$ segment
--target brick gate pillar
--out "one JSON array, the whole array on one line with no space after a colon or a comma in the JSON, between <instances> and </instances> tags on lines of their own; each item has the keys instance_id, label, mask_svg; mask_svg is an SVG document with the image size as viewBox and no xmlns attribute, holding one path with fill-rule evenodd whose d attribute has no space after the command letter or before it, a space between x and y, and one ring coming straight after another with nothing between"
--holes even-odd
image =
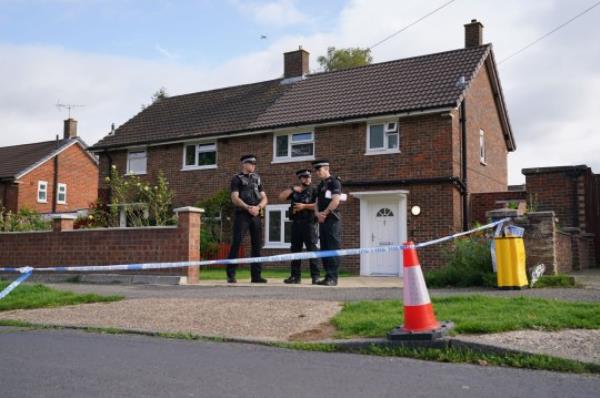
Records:
<instances>
[{"instance_id":1,"label":"brick gate pillar","mask_svg":"<svg viewBox=\"0 0 600 398\"><path fill-rule=\"evenodd\" d=\"M181 261L200 261L200 242L201 214L205 210L195 207L182 207L173 210L178 216L178 227L181 232L181 240L183 253ZM187 284L194 284L198 282L199 278L199 266L191 266L187 268Z\"/></svg>"}]
</instances>

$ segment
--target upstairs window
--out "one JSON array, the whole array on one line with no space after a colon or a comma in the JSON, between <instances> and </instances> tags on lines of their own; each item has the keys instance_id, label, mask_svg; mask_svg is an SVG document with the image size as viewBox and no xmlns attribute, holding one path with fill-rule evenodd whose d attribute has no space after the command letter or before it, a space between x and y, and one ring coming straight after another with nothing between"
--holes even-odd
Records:
<instances>
[{"instance_id":1,"label":"upstairs window","mask_svg":"<svg viewBox=\"0 0 600 398\"><path fill-rule=\"evenodd\" d=\"M216 164L217 150L216 143L202 143L186 144L184 147L184 161L183 170L192 170L201 169L216 168Z\"/></svg>"},{"instance_id":2,"label":"upstairs window","mask_svg":"<svg viewBox=\"0 0 600 398\"><path fill-rule=\"evenodd\" d=\"M147 154L146 150L129 150L127 157L127 174L146 174L147 170Z\"/></svg>"},{"instance_id":3,"label":"upstairs window","mask_svg":"<svg viewBox=\"0 0 600 398\"><path fill-rule=\"evenodd\" d=\"M67 185L62 183L58 183L57 188L57 196L56 201L57 199L57 204L66 204L67 202Z\"/></svg>"},{"instance_id":4,"label":"upstairs window","mask_svg":"<svg viewBox=\"0 0 600 398\"><path fill-rule=\"evenodd\" d=\"M386 122L384 123L372 123L368 124L367 135L367 153L374 153L399 152L399 127L397 122Z\"/></svg>"},{"instance_id":5,"label":"upstairs window","mask_svg":"<svg viewBox=\"0 0 600 398\"><path fill-rule=\"evenodd\" d=\"M38 181L37 200L38 203L47 203L47 193L48 183L45 181Z\"/></svg>"},{"instance_id":6,"label":"upstairs window","mask_svg":"<svg viewBox=\"0 0 600 398\"><path fill-rule=\"evenodd\" d=\"M315 151L314 134L313 132L298 132L292 133L278 134L274 135L274 155L273 159L275 162L280 161L292 161L313 160Z\"/></svg>"},{"instance_id":7,"label":"upstairs window","mask_svg":"<svg viewBox=\"0 0 600 398\"><path fill-rule=\"evenodd\" d=\"M486 151L485 138L485 134L483 130L480 130L480 156L480 163L484 165L486 165L487 164L486 159Z\"/></svg>"}]
</instances>

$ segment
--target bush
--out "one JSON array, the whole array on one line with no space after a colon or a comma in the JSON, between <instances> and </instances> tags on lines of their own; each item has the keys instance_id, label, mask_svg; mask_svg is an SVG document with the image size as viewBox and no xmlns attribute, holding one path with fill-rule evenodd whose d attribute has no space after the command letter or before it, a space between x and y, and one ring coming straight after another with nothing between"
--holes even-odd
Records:
<instances>
[{"instance_id":1,"label":"bush","mask_svg":"<svg viewBox=\"0 0 600 398\"><path fill-rule=\"evenodd\" d=\"M109 184L111 195L111 204L98 202L90 205L89 214L86 220L81 220L76 224L81 228L106 227L120 227L120 211L125 210L127 226L139 227L144 226L156 226L177 224L172 211L173 192L168 188L168 182L161 170L154 184L147 183L136 176L122 176L113 164L110 177L106 177L105 182Z\"/></svg>"},{"instance_id":2,"label":"bush","mask_svg":"<svg viewBox=\"0 0 600 398\"><path fill-rule=\"evenodd\" d=\"M35 211L23 208L16 213L10 211L6 211L4 208L0 208L0 231L7 232L43 231L51 229L51 221L43 219L40 214Z\"/></svg>"},{"instance_id":3,"label":"bush","mask_svg":"<svg viewBox=\"0 0 600 398\"><path fill-rule=\"evenodd\" d=\"M425 275L426 282L429 287L449 287L492 286L496 286L496 275L493 271L489 241L483 238L477 237L456 240L453 248L446 254L448 265L442 269L427 271Z\"/></svg>"}]
</instances>

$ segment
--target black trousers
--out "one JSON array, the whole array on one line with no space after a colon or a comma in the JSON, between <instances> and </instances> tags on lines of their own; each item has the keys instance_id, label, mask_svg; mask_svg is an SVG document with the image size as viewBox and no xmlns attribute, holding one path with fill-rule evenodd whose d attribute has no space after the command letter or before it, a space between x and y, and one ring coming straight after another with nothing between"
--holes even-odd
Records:
<instances>
[{"instance_id":1,"label":"black trousers","mask_svg":"<svg viewBox=\"0 0 600 398\"><path fill-rule=\"evenodd\" d=\"M295 253L303 251L303 246L306 246L307 251L318 251L317 242L318 242L317 223L303 220L294 220L292 225L291 236L291 252ZM291 263L291 277L301 278L301 260L293 260ZM318 278L320 274L317 259L309 259L311 278Z\"/></svg>"},{"instance_id":2,"label":"black trousers","mask_svg":"<svg viewBox=\"0 0 600 398\"><path fill-rule=\"evenodd\" d=\"M249 213L245 211L236 211L235 214L233 230L233 238L228 258L231 259L238 257L240 245L247 231L249 230L251 241L251 257L260 257L261 241L262 232L261 221L259 216L254 217ZM253 280L261 278L262 265L261 263L251 263L251 279ZM234 278L238 264L228 264L226 270L228 278Z\"/></svg>"},{"instance_id":3,"label":"black trousers","mask_svg":"<svg viewBox=\"0 0 600 398\"><path fill-rule=\"evenodd\" d=\"M341 221L333 215L328 216L325 221L326 222L319 224L320 242L321 250L338 250L341 246ZM328 257L322 258L323 267L325 271L325 275L326 279L331 279L337 281L338 277L338 270L340 261L339 257Z\"/></svg>"}]
</instances>

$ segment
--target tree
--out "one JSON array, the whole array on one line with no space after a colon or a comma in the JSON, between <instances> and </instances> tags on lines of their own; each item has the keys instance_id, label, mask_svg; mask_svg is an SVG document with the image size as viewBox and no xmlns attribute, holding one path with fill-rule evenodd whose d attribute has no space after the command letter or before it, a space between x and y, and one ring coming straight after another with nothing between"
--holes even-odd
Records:
<instances>
[{"instance_id":1,"label":"tree","mask_svg":"<svg viewBox=\"0 0 600 398\"><path fill-rule=\"evenodd\" d=\"M165 87L162 87L152 95L151 100L151 105L169 97ZM142 110L146 109L149 105L143 104L142 105Z\"/></svg>"},{"instance_id":2,"label":"tree","mask_svg":"<svg viewBox=\"0 0 600 398\"><path fill-rule=\"evenodd\" d=\"M372 63L372 57L370 54L370 49L353 48L337 49L334 47L328 47L326 56L319 56L317 60L322 68L326 72L350 68L367 65Z\"/></svg>"}]
</instances>

